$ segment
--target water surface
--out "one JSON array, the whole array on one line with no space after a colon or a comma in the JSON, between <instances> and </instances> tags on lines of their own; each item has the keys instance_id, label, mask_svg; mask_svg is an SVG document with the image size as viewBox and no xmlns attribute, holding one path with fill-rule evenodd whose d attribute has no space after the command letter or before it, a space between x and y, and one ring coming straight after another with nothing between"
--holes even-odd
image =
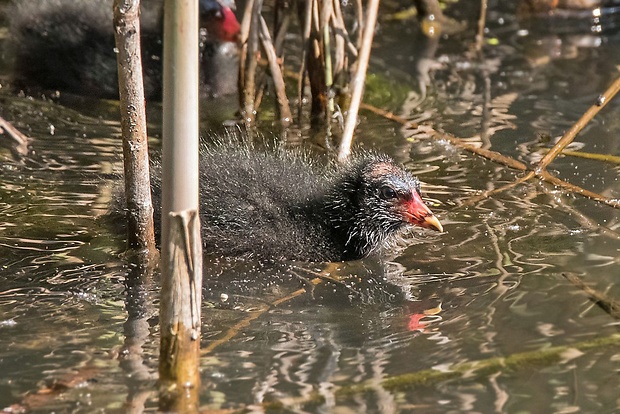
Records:
<instances>
[{"instance_id":1,"label":"water surface","mask_svg":"<svg viewBox=\"0 0 620 414\"><path fill-rule=\"evenodd\" d=\"M441 234L414 230L401 248L381 258L343 264L282 263L269 265L207 257L205 271L200 403L206 408L260 410L260 403L281 401L289 412L617 412L620 357L617 345L576 351L570 345L618 334L618 322L565 277L568 273L611 298L620 298L618 250L618 211L535 179L483 199L472 199L482 191L501 187L523 174L365 111L356 138L361 145L391 154L424 181L424 193L447 230ZM156 410L158 276L143 284L130 281L133 267L122 255L123 235L102 217L110 206L121 165L120 131L113 105L64 105L40 96L25 97L5 86L0 91L1 115L31 137L32 154L18 161L3 150L0 168L0 407L26 407L35 412L117 412L132 406ZM382 20L371 67L381 87L368 89L368 100L401 116L475 142L529 164L539 160L553 141L574 123L618 74L620 36L611 29L595 35L548 21L518 21L512 5L490 1L488 43L479 57L470 53L477 10L468 4L449 7L446 13L470 24L468 29L440 39L423 83L416 57L422 53L424 40L413 21ZM444 371L457 364L525 354L519 367L398 390L383 387L381 380L429 370ZM562 156L549 167L558 177L610 197L620 196L616 164ZM620 107L614 100L584 129L574 147L583 151L618 155ZM567 346L559 361L531 363L532 352L555 346ZM367 392L344 396L337 390L356 384L368 385ZM341 280L311 286L310 281L321 271ZM153 115L151 135L158 136L157 118ZM397 10L397 5L385 4L384 16Z\"/></svg>"}]
</instances>

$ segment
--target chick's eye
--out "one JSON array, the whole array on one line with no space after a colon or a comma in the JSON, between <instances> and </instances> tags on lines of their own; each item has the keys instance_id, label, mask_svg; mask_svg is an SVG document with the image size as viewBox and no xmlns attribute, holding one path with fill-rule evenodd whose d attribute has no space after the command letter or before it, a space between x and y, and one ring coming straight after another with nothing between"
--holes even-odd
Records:
<instances>
[{"instance_id":1,"label":"chick's eye","mask_svg":"<svg viewBox=\"0 0 620 414\"><path fill-rule=\"evenodd\" d=\"M396 198L397 198L397 194L395 190L391 187L387 186L384 186L380 188L379 193L380 198L384 200L390 200Z\"/></svg>"}]
</instances>

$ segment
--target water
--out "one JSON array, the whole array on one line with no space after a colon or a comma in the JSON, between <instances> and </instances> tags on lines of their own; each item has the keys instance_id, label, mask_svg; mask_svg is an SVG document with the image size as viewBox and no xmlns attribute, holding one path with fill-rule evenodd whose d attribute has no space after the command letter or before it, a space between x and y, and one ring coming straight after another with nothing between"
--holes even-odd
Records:
<instances>
[{"instance_id":1,"label":"water","mask_svg":"<svg viewBox=\"0 0 620 414\"><path fill-rule=\"evenodd\" d=\"M620 298L618 250L618 211L534 179L484 199L472 199L482 191L500 188L523 174L443 142L424 138L365 111L357 138L362 145L390 153L425 182L424 191L447 232L441 234L415 230L404 246L379 260L323 265L288 263L271 265L207 258L203 316L201 404L207 409L229 408L260 412L260 403L279 401L291 412L617 412L620 358L617 345L578 351L572 345L617 334L619 324L565 277L571 274L611 298ZM22 97L5 87L0 90L2 116L30 136L33 154L18 162L1 150L0 181L0 407L26 407L35 412L127 411L129 406L157 410L156 376L159 334L157 324L158 276L143 284L129 282L133 267L122 256L123 237L103 217L114 196L115 176L121 169L120 131L113 104L73 104L79 112L46 99ZM408 119L425 120L436 129L474 140L527 164L538 161L553 140L573 124L617 75L620 38L612 31L589 37L555 33L547 26L517 22L512 6L491 4L487 37L498 42L487 46L480 60L467 52L474 35L469 29L439 42L425 91L418 85L415 60L423 41L412 22L382 21L372 65L381 83L395 89L369 88L368 99ZM554 161L549 169L561 179L614 198L620 196L617 165L565 156ZM531 357L515 367L409 388L390 388L380 381L426 370L445 371L454 365L522 354ZM581 151L618 155L619 105L614 100L577 136ZM567 346L558 360L533 363L532 352L556 346ZM476 9L460 5L447 9L458 19L474 22ZM341 279L308 287L320 271ZM343 396L339 390L357 384L368 385L366 392ZM492 117L484 120L485 93ZM391 68L387 82L380 78L385 67ZM414 40L403 46L404 35Z\"/></svg>"}]
</instances>

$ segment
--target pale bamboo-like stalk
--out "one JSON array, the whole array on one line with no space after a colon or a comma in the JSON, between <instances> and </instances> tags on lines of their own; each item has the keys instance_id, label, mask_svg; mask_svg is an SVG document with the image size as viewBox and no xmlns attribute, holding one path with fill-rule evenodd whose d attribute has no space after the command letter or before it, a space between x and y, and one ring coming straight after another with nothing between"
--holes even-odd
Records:
<instances>
[{"instance_id":1,"label":"pale bamboo-like stalk","mask_svg":"<svg viewBox=\"0 0 620 414\"><path fill-rule=\"evenodd\" d=\"M199 370L202 284L202 258L199 219L197 210L185 210L178 213L170 212L169 221L168 246L168 258L162 261L162 286L160 310L161 339L159 368L160 400L159 409L163 412L174 412L193 413L198 411L200 380Z\"/></svg>"},{"instance_id":2,"label":"pale bamboo-like stalk","mask_svg":"<svg viewBox=\"0 0 620 414\"><path fill-rule=\"evenodd\" d=\"M378 10L379 0L369 0L367 6L367 13L366 20L364 24L364 32L355 72L351 81L351 104L348 109L346 122L339 150L338 159L341 162L345 161L350 154L354 130L357 123L357 117L363 94L365 78L371 50Z\"/></svg>"},{"instance_id":3,"label":"pale bamboo-like stalk","mask_svg":"<svg viewBox=\"0 0 620 414\"><path fill-rule=\"evenodd\" d=\"M199 404L198 392L200 383L199 364L201 317L202 253L198 213L199 197L199 133L198 129L199 43L198 0L164 0L164 51L163 55L164 71L163 103L162 216L162 271L160 314L161 335L159 371L160 375L160 410L166 412L197 412Z\"/></svg>"}]
</instances>

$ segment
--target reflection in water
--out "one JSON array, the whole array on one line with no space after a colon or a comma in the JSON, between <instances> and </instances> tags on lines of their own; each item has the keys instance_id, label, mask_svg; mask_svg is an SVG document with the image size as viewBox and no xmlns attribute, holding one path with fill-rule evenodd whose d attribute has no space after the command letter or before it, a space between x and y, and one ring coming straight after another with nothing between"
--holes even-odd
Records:
<instances>
[{"instance_id":1,"label":"reflection in water","mask_svg":"<svg viewBox=\"0 0 620 414\"><path fill-rule=\"evenodd\" d=\"M302 296L286 294L310 283L292 274L291 270L282 273L282 265L275 265L276 271L268 267L252 268L248 273L238 270L247 263L235 263L229 276L218 274L216 283L207 281L208 298L212 297L214 306L219 306L224 290L231 293L225 295L225 308L249 313L256 312L260 305L272 301L266 291L271 291L272 296L291 298L275 306L265 306L260 318L245 326L229 341L208 353L226 362L226 374L218 366L210 367L208 380L217 382L220 387L239 396L252 397L247 403L259 403L302 396L308 397L317 393L325 400L326 407L334 407L336 385L364 378L381 379L384 371L382 365L389 365L391 353L407 346L416 336L427 333L438 336L432 327L440 318L425 317L424 312L434 300L412 300L412 293L395 284L394 278L400 277L400 267L369 261L326 266L322 274L338 277L337 281L326 280L306 290ZM206 330L218 338L231 324L230 319L207 324ZM223 314L215 309L208 309L204 316L213 322ZM248 369L263 372L255 379L248 375ZM293 265L296 274L304 272L300 265ZM311 269L309 274L318 275L318 269ZM269 364L265 365L265 352L269 357ZM241 275L246 279L230 280ZM232 293L240 291L244 294L236 296ZM391 274L390 267L399 271ZM386 403L391 397L385 393Z\"/></svg>"}]
</instances>

